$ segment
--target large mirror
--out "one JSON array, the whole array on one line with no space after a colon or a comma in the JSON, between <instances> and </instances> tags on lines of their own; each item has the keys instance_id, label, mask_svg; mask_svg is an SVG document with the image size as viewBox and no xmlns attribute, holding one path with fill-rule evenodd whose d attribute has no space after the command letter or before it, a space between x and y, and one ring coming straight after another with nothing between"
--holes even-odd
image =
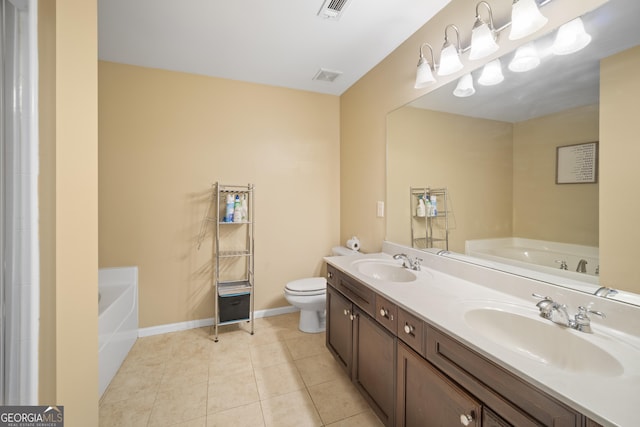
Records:
<instances>
[{"instance_id":1,"label":"large mirror","mask_svg":"<svg viewBox=\"0 0 640 427\"><path fill-rule=\"evenodd\" d=\"M640 44L640 34L636 21L640 14L640 3L636 0L612 0L599 8L583 16L584 27L594 40L585 48L575 54L558 56L551 53L555 31L534 41L542 60L538 68L524 73L516 73L507 69L514 53L501 57L504 81L496 86L482 86L477 83L482 67L472 72L476 93L462 99L453 95L456 80L387 115L387 240L418 248L411 235L417 201L410 194L409 187L447 188L448 255L525 275L592 293L599 288L598 179L593 183L571 170L595 157L592 171L597 178L597 153L599 134L599 78L600 60ZM640 300L627 291L609 297L633 303ZM569 173L574 183L556 183L558 170ZM434 218L430 226L442 229L444 225L440 218ZM443 210L442 202L438 200L438 209ZM563 163L568 154L569 164Z\"/></svg>"}]
</instances>

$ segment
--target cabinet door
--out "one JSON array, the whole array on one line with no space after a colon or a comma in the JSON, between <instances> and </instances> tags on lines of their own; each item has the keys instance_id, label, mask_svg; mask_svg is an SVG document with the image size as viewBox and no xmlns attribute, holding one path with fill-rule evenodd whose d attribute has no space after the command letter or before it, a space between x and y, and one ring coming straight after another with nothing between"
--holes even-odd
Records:
<instances>
[{"instance_id":1,"label":"cabinet door","mask_svg":"<svg viewBox=\"0 0 640 427\"><path fill-rule=\"evenodd\" d=\"M327 290L326 309L327 313L326 323L326 344L330 351L351 377L353 338L351 315L352 316L352 303L330 286L327 286Z\"/></svg>"},{"instance_id":2,"label":"cabinet door","mask_svg":"<svg viewBox=\"0 0 640 427\"><path fill-rule=\"evenodd\" d=\"M398 343L397 372L397 390L396 423L397 427L435 427L464 425L480 427L481 407L480 403L448 379L429 363L402 343Z\"/></svg>"},{"instance_id":3,"label":"cabinet door","mask_svg":"<svg viewBox=\"0 0 640 427\"><path fill-rule=\"evenodd\" d=\"M376 413L386 426L394 425L395 399L395 349L396 337L388 332L373 319L360 310L356 309L354 333L354 353L353 380Z\"/></svg>"}]
</instances>

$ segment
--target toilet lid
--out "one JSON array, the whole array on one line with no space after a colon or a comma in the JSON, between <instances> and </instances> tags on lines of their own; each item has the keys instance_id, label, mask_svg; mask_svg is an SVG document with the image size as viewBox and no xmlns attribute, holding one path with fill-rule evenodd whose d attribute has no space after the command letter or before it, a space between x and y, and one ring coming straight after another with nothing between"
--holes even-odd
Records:
<instances>
[{"instance_id":1,"label":"toilet lid","mask_svg":"<svg viewBox=\"0 0 640 427\"><path fill-rule=\"evenodd\" d=\"M286 284L285 290L292 291L297 293L314 294L320 293L326 291L326 280L321 277L317 277L313 278L308 278L295 280Z\"/></svg>"}]
</instances>

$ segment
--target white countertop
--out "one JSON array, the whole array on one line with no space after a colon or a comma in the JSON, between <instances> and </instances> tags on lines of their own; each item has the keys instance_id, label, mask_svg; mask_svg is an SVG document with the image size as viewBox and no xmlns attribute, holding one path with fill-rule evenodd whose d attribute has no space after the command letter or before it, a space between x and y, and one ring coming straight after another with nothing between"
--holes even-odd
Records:
<instances>
[{"instance_id":1,"label":"white countertop","mask_svg":"<svg viewBox=\"0 0 640 427\"><path fill-rule=\"evenodd\" d=\"M539 317L535 299L529 296L534 292L553 296L554 300L569 305L571 314L576 313L572 306L587 305L584 295L568 290L560 290L547 284L476 266L424 252L414 252L409 248L401 248L400 252L417 253L424 261L421 270L416 272L417 280L410 282L387 282L371 278L358 272L352 265L354 261L365 259L393 260L389 253L363 254L324 258L328 263L364 283L381 295L452 336L492 361L592 419L606 426L636 426L638 422L635 405L640 403L640 344L639 329L633 329L640 321L640 309L598 300L598 308L614 319L613 324L629 324L635 333L606 326L596 318L592 322L593 335L556 325L568 334L575 334L605 349L620 362L625 371L608 375L602 375L561 369L524 355L473 330L464 320L464 314L471 307L508 305L527 317L555 325ZM630 321L620 318L634 316Z\"/></svg>"}]
</instances>

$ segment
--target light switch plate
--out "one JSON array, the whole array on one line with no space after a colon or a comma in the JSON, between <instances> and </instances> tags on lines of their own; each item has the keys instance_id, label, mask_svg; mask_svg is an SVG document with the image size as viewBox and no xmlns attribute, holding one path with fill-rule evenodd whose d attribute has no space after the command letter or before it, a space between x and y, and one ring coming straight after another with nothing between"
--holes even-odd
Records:
<instances>
[{"instance_id":1,"label":"light switch plate","mask_svg":"<svg viewBox=\"0 0 640 427\"><path fill-rule=\"evenodd\" d=\"M384 201L377 201L377 217L381 218L384 217Z\"/></svg>"}]
</instances>

